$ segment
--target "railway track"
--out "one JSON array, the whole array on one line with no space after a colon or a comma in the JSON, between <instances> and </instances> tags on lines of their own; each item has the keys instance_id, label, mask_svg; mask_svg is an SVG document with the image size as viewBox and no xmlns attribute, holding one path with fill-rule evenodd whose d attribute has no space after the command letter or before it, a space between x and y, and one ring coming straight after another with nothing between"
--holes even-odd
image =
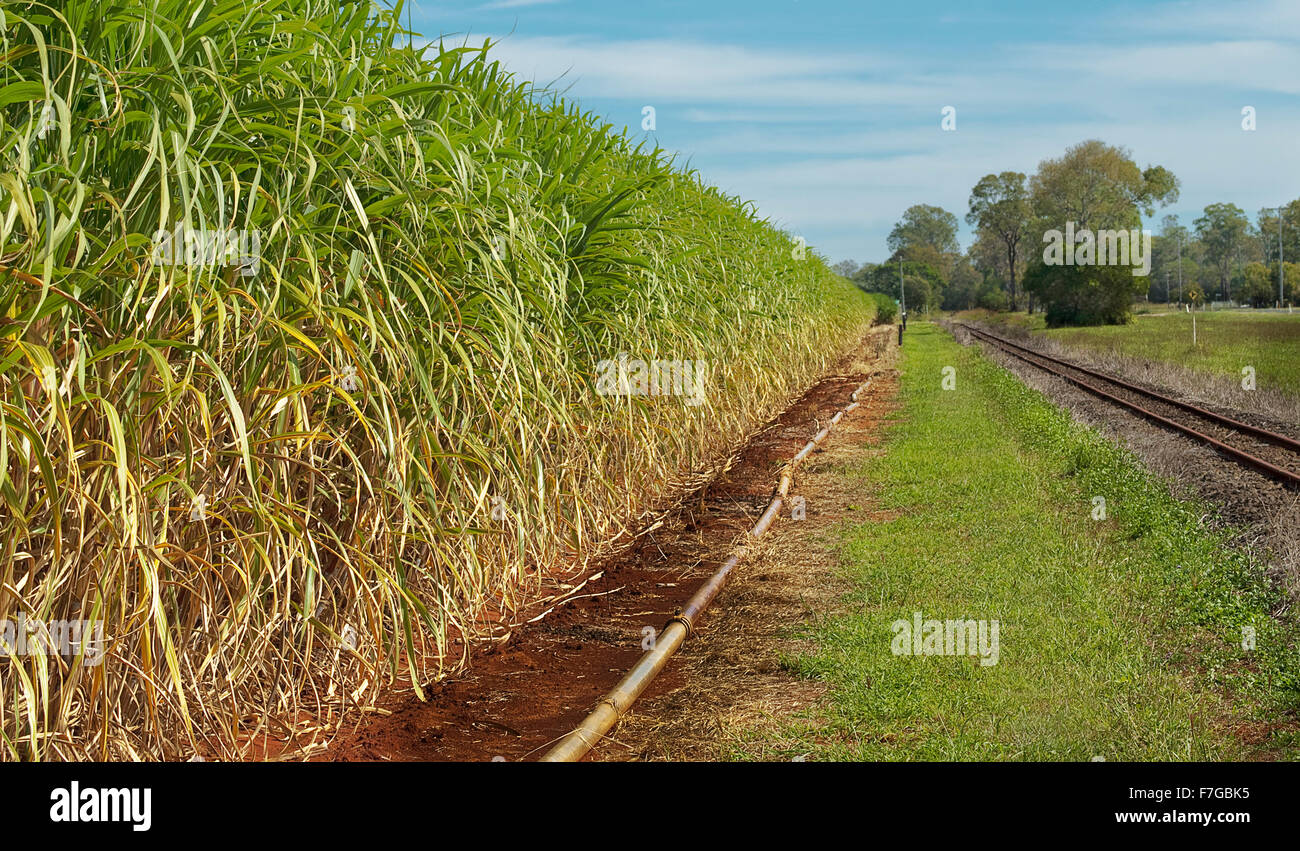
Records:
<instances>
[{"instance_id":1,"label":"railway track","mask_svg":"<svg viewBox=\"0 0 1300 851\"><path fill-rule=\"evenodd\" d=\"M1186 402L1146 389L1119 378L1041 353L965 323L957 323L974 337L1042 370L1049 372L1086 391L1214 448L1223 455L1268 477L1293 487L1300 487L1300 440L1227 417Z\"/></svg>"}]
</instances>

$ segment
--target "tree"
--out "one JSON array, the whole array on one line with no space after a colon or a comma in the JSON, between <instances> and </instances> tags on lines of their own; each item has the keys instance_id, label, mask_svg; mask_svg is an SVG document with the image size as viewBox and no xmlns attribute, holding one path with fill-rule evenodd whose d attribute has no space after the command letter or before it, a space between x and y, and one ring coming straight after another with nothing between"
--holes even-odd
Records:
<instances>
[{"instance_id":1,"label":"tree","mask_svg":"<svg viewBox=\"0 0 1300 851\"><path fill-rule=\"evenodd\" d=\"M1292 282L1289 269L1291 262L1300 261L1300 198L1284 206L1282 210L1282 219L1280 229L1276 208L1265 208L1260 210L1257 216L1257 224L1264 254L1264 261L1269 268L1272 284L1272 290L1276 297L1278 290L1279 235L1281 239L1281 258L1287 266L1285 277L1288 291Z\"/></svg>"},{"instance_id":2,"label":"tree","mask_svg":"<svg viewBox=\"0 0 1300 851\"><path fill-rule=\"evenodd\" d=\"M871 282L876 269L879 265L869 262L864 262L850 278L853 281L869 291L874 291L871 286Z\"/></svg>"},{"instance_id":3,"label":"tree","mask_svg":"<svg viewBox=\"0 0 1300 851\"><path fill-rule=\"evenodd\" d=\"M965 310L976 306L985 280L972 264L969 256L960 256L955 264L952 275L944 291L941 306L942 310Z\"/></svg>"},{"instance_id":4,"label":"tree","mask_svg":"<svg viewBox=\"0 0 1300 851\"><path fill-rule=\"evenodd\" d=\"M1009 277L1007 273L1007 255L996 236L986 231L976 230L968 252L972 264L985 278L1000 282L1005 285Z\"/></svg>"},{"instance_id":5,"label":"tree","mask_svg":"<svg viewBox=\"0 0 1300 851\"><path fill-rule=\"evenodd\" d=\"M1285 274L1284 278L1285 282L1285 300L1292 304L1300 302L1300 262L1285 261ZM1272 286L1277 286L1275 281Z\"/></svg>"},{"instance_id":6,"label":"tree","mask_svg":"<svg viewBox=\"0 0 1300 851\"><path fill-rule=\"evenodd\" d=\"M846 278L853 279L859 267L857 263L851 259L846 259L836 263L831 267L832 271Z\"/></svg>"},{"instance_id":7,"label":"tree","mask_svg":"<svg viewBox=\"0 0 1300 851\"><path fill-rule=\"evenodd\" d=\"M1250 225L1245 213L1233 203L1219 203L1207 206L1202 217L1195 220L1194 227L1210 264L1215 268L1224 298L1228 299L1232 266L1244 246Z\"/></svg>"},{"instance_id":8,"label":"tree","mask_svg":"<svg viewBox=\"0 0 1300 851\"><path fill-rule=\"evenodd\" d=\"M1003 310L1011 308L1009 295L1011 275L1008 256L1003 243L996 235L984 230L977 230L973 241L967 253L969 261L981 277L974 300L979 306L988 307L993 304L999 304ZM1026 252L1023 245L1016 258L1015 275L1017 281L1022 281L1026 267ZM992 290L996 290L1003 296L999 299L988 294ZM1032 310L1032 299L1029 306Z\"/></svg>"},{"instance_id":9,"label":"tree","mask_svg":"<svg viewBox=\"0 0 1300 851\"><path fill-rule=\"evenodd\" d=\"M909 207L889 235L887 242L889 249L896 254L903 252L905 259L911 259L908 254L910 250L922 247L928 247L938 254L956 254L960 251L957 239L958 220L955 215L937 206L920 204Z\"/></svg>"},{"instance_id":10,"label":"tree","mask_svg":"<svg viewBox=\"0 0 1300 851\"><path fill-rule=\"evenodd\" d=\"M1140 214L1152 217L1156 205L1163 206L1178 200L1180 183L1173 174L1161 166L1151 166L1141 171L1126 148L1107 145L1099 140L1088 140L1070 147L1062 158L1040 162L1038 172L1030 179L1030 192L1035 214L1050 227L1063 228L1066 221L1074 221L1076 230L1138 227L1141 223Z\"/></svg>"},{"instance_id":11,"label":"tree","mask_svg":"<svg viewBox=\"0 0 1300 851\"><path fill-rule=\"evenodd\" d=\"M1300 198L1283 206L1283 219L1281 233L1284 260L1300 260ZM1275 264L1277 260L1279 233L1277 211L1276 207L1262 208L1258 213L1256 222L1265 252L1265 263Z\"/></svg>"},{"instance_id":12,"label":"tree","mask_svg":"<svg viewBox=\"0 0 1300 851\"><path fill-rule=\"evenodd\" d=\"M911 291L912 284L908 283L907 302L908 308L920 311L928 307L938 307L943 298L943 293L952 275L960 250L957 239L958 220L954 215L937 206L918 204L908 208L889 234L887 243L893 254L885 265L893 268L896 276L899 262L903 262L909 275L925 270L932 274L921 274L925 281L916 283L918 294L915 302Z\"/></svg>"},{"instance_id":13,"label":"tree","mask_svg":"<svg viewBox=\"0 0 1300 851\"><path fill-rule=\"evenodd\" d=\"M988 235L999 242L1006 256L1007 281L1011 310L1017 310L1017 263L1022 241L1028 233L1033 211L1031 207L1023 173L1007 171L996 175L989 174L980 179L972 190L966 222L979 229L981 236Z\"/></svg>"},{"instance_id":14,"label":"tree","mask_svg":"<svg viewBox=\"0 0 1300 851\"><path fill-rule=\"evenodd\" d=\"M974 306L993 311L1004 311L1008 309L1009 302L1006 292L998 286L987 286L982 289L978 295Z\"/></svg>"},{"instance_id":15,"label":"tree","mask_svg":"<svg viewBox=\"0 0 1300 851\"><path fill-rule=\"evenodd\" d=\"M1275 301L1277 295L1276 290L1273 286L1269 269L1262 262L1251 262L1246 265L1243 271L1242 283L1237 293L1237 300L1242 303L1249 303L1253 307L1267 307Z\"/></svg>"},{"instance_id":16,"label":"tree","mask_svg":"<svg viewBox=\"0 0 1300 851\"><path fill-rule=\"evenodd\" d=\"M1044 160L1028 185L1035 215L1034 231L1046 234L1049 230L1064 231L1070 222L1078 235L1089 231L1141 229L1142 216L1153 216L1155 207L1177 201L1180 186L1174 175L1160 165L1140 169L1125 148L1107 145L1099 140L1088 140L1070 147L1061 158ZM1130 266L1050 265L1040 256L1032 262L1023 282L1025 291L1042 297L1047 307L1047 324L1120 324L1128 321L1134 296L1147 289L1147 279L1133 275Z\"/></svg>"},{"instance_id":17,"label":"tree","mask_svg":"<svg viewBox=\"0 0 1300 851\"><path fill-rule=\"evenodd\" d=\"M1046 306L1046 321L1048 326L1122 324L1128 321L1132 308L1133 296L1145 288L1145 278L1135 277L1129 267L1118 265L1074 266L1050 266L1039 262L1029 265L1024 280L1025 292L1038 294Z\"/></svg>"},{"instance_id":18,"label":"tree","mask_svg":"<svg viewBox=\"0 0 1300 851\"><path fill-rule=\"evenodd\" d=\"M1183 264L1184 279L1191 274L1187 266L1192 263L1192 239L1189 231L1179 223L1178 217L1171 214L1163 217L1160 232L1154 237L1152 249L1153 255L1148 298L1152 301L1174 301L1182 297L1179 288L1179 262Z\"/></svg>"},{"instance_id":19,"label":"tree","mask_svg":"<svg viewBox=\"0 0 1300 851\"><path fill-rule=\"evenodd\" d=\"M942 289L933 280L923 276L905 273L904 283L906 298L905 302L909 315L923 313L938 306L938 300L937 293Z\"/></svg>"},{"instance_id":20,"label":"tree","mask_svg":"<svg viewBox=\"0 0 1300 851\"><path fill-rule=\"evenodd\" d=\"M909 313L920 313L939 306L943 287L943 280L938 270L926 263L905 260L901 263L905 287L906 302ZM873 267L860 283L868 291L888 294L895 299L899 298L900 276L900 265L896 257L892 262L882 263Z\"/></svg>"}]
</instances>

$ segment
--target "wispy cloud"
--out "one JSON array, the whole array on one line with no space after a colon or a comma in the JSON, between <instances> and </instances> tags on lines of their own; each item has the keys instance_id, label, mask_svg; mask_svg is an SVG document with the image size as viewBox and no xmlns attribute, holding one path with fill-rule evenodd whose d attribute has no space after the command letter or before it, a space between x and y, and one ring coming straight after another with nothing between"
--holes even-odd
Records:
<instances>
[{"instance_id":1,"label":"wispy cloud","mask_svg":"<svg viewBox=\"0 0 1300 851\"><path fill-rule=\"evenodd\" d=\"M971 186L985 173L1010 169L1032 173L1043 158L1059 156L1067 146L1090 137L1130 147L1140 165L1159 162L1183 180L1183 197L1175 209L1186 216L1215 201L1234 201L1249 211L1300 195L1300 160L1292 154L1300 131L1300 113L1287 106L1300 89L1300 0L1253 0L1235 3L1197 1L1146 5L1140 13L1102 15L1025 35L1025 22L1008 18L993 37L965 35L982 17L961 8L962 27L942 27L950 43L926 51L867 30L856 43L792 35L773 45L741 27L647 27L643 37L601 31L586 14L567 19L575 34L530 31L525 25L499 42L493 54L522 79L555 85L639 136L642 104L656 106L658 126L649 136L699 169L706 180L757 203L761 212L833 256L871 257L886 253L884 237L904 208L915 203L939 204L962 216ZM1259 107L1258 131L1242 131L1239 110L1247 103ZM958 108L958 131L941 132L940 109L948 104Z\"/></svg>"},{"instance_id":2,"label":"wispy cloud","mask_svg":"<svg viewBox=\"0 0 1300 851\"><path fill-rule=\"evenodd\" d=\"M1124 23L1128 27L1142 31L1216 38L1240 37L1285 40L1300 40L1300 4L1292 0L1189 0L1161 4Z\"/></svg>"},{"instance_id":3,"label":"wispy cloud","mask_svg":"<svg viewBox=\"0 0 1300 851\"><path fill-rule=\"evenodd\" d=\"M537 81L560 81L575 85L581 97L625 97L672 102L716 103L734 105L908 103L933 96L934 84L911 84L899 78L899 65L859 55L793 50L768 50L727 43L711 43L658 39L602 40L579 37L524 37L515 35L500 39L495 55L521 77Z\"/></svg>"},{"instance_id":4,"label":"wispy cloud","mask_svg":"<svg viewBox=\"0 0 1300 851\"><path fill-rule=\"evenodd\" d=\"M1027 63L1037 68L1123 80L1138 86L1194 86L1245 91L1270 91L1291 94L1300 93L1300 46L1274 40L1237 40L1117 47L1090 45L1035 47L1026 52Z\"/></svg>"},{"instance_id":5,"label":"wispy cloud","mask_svg":"<svg viewBox=\"0 0 1300 851\"><path fill-rule=\"evenodd\" d=\"M529 7L543 5L551 5L560 2L564 0L494 0L494 1L478 7L478 10L483 11L499 10Z\"/></svg>"}]
</instances>

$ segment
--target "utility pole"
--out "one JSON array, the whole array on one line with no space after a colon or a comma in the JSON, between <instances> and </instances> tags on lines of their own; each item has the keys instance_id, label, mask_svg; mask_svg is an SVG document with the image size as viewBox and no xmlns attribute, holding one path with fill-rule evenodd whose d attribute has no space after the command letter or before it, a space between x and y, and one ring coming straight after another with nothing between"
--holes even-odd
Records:
<instances>
[{"instance_id":1,"label":"utility pole","mask_svg":"<svg viewBox=\"0 0 1300 851\"><path fill-rule=\"evenodd\" d=\"M1230 299L1230 282L1231 278L1229 274L1229 277L1223 281L1223 297L1224 302L1228 302ZM1241 249L1239 245L1233 252L1233 260L1240 268L1240 261Z\"/></svg>"},{"instance_id":2,"label":"utility pole","mask_svg":"<svg viewBox=\"0 0 1300 851\"><path fill-rule=\"evenodd\" d=\"M1170 273L1166 268L1166 303L1168 304L1170 301L1170 283L1169 285Z\"/></svg>"},{"instance_id":3,"label":"utility pole","mask_svg":"<svg viewBox=\"0 0 1300 851\"><path fill-rule=\"evenodd\" d=\"M1279 246L1279 295L1278 306L1279 310L1283 307L1284 297L1284 273L1283 222L1284 207L1278 206L1277 211L1279 220L1278 224Z\"/></svg>"},{"instance_id":4,"label":"utility pole","mask_svg":"<svg viewBox=\"0 0 1300 851\"><path fill-rule=\"evenodd\" d=\"M1177 242L1179 281L1180 303L1182 303L1183 297L1183 269L1181 261L1181 234L1179 234Z\"/></svg>"},{"instance_id":5,"label":"utility pole","mask_svg":"<svg viewBox=\"0 0 1300 851\"><path fill-rule=\"evenodd\" d=\"M906 328L907 315L906 308L903 269L903 261L900 253L899 265L900 273L900 308L901 314L900 343L902 331Z\"/></svg>"}]
</instances>

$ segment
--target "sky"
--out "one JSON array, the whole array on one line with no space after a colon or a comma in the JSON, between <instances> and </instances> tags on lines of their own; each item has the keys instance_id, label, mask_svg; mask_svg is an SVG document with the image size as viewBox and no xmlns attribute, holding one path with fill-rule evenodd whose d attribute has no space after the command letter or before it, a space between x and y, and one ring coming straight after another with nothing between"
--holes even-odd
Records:
<instances>
[{"instance_id":1,"label":"sky","mask_svg":"<svg viewBox=\"0 0 1300 851\"><path fill-rule=\"evenodd\" d=\"M881 261L889 256L885 237L907 207L920 203L942 206L962 220L962 247L971 241L964 219L971 187L985 174L1010 170L1032 174L1043 159L1060 157L1070 145L1093 137L1128 149L1140 167L1163 164L1183 183L1179 201L1155 214L1154 231L1165 213L1175 213L1187 227L1208 203L1235 202L1254 220L1257 210L1300 198L1300 0L1192 0L1188 2L1031 2L823 0L484 0L473 2L416 1L409 10L413 29L435 43L482 45L483 39L501 40L491 53L520 78L550 84L605 120L673 153L710 183L757 205L759 213L832 260ZM654 107L655 130L642 130L645 106ZM1243 108L1254 107L1255 130L1243 130ZM942 129L945 107L955 110L955 130Z\"/></svg>"}]
</instances>

